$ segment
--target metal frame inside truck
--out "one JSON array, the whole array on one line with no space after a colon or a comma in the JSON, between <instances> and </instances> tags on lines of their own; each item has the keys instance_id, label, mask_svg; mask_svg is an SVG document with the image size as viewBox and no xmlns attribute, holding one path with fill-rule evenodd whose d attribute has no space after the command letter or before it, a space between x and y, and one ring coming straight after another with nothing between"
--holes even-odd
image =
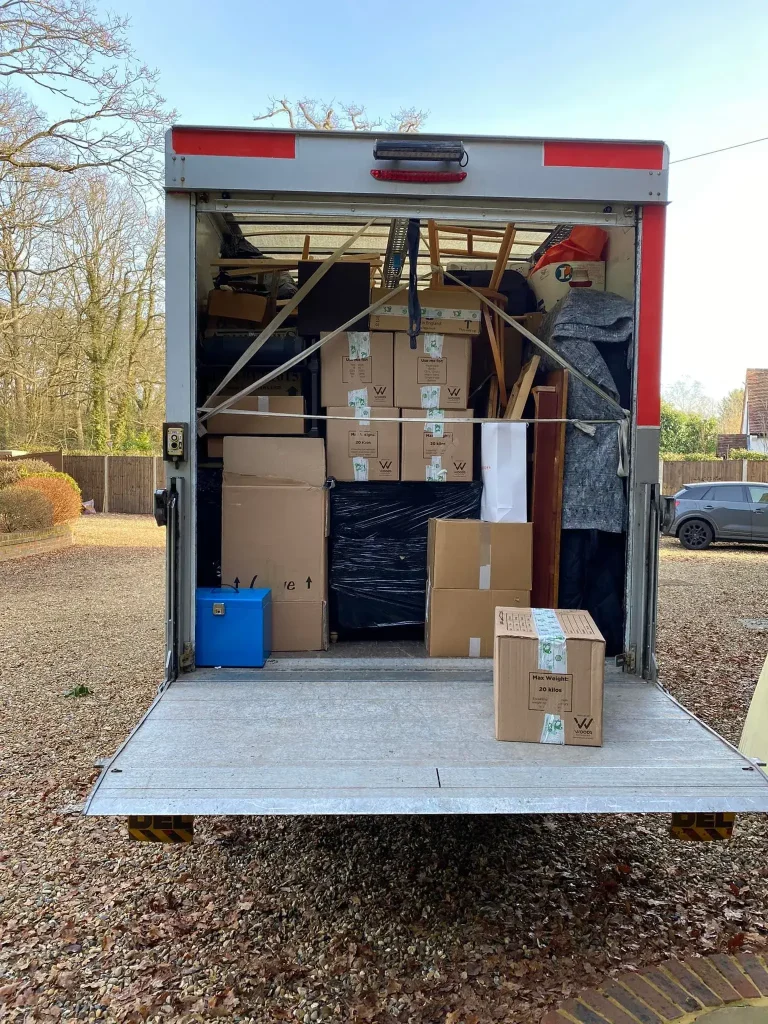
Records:
<instances>
[{"instance_id":1,"label":"metal frame inside truck","mask_svg":"<svg viewBox=\"0 0 768 1024\"><path fill-rule=\"evenodd\" d=\"M419 135L420 142L463 143L463 173L429 178L422 163L405 159L375 161L376 134L176 127L166 135L166 267L167 420L188 426L183 458L168 462L168 641L166 681L149 712L106 768L89 799L88 814L524 812L768 810L768 777L656 686L655 641L660 492L658 471L662 295L668 152L663 143ZM486 700L493 716L489 664L437 659L366 659L346 657L276 659L263 670L179 672L194 663L196 561L195 344L199 306L198 253L216 256L216 221L225 215L364 223L372 218L420 218L488 225L582 224L634 229L635 330L629 466L624 655L607 673L605 747L540 748L495 742L484 718ZM401 717L403 700L416 716L438 715L435 697L448 692L457 709L454 720L437 719L421 733ZM305 740L314 718L339 747L319 760ZM389 721L391 728L372 727L372 715ZM355 738L370 728L369 746ZM383 166L406 174L374 174ZM465 736L460 721L474 723Z\"/></svg>"}]
</instances>

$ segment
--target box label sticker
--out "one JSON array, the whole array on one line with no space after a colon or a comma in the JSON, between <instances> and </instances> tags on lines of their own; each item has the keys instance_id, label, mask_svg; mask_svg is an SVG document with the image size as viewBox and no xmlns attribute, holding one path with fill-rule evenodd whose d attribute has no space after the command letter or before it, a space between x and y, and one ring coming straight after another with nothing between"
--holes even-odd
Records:
<instances>
[{"instance_id":1,"label":"box label sticker","mask_svg":"<svg viewBox=\"0 0 768 1024\"><path fill-rule=\"evenodd\" d=\"M423 335L423 347L424 355L434 360L442 358L443 348L443 335L438 333L427 333Z\"/></svg>"},{"instance_id":2,"label":"box label sticker","mask_svg":"<svg viewBox=\"0 0 768 1024\"><path fill-rule=\"evenodd\" d=\"M355 410L355 417L359 426L370 426L371 410L369 406L358 406Z\"/></svg>"},{"instance_id":3,"label":"box label sticker","mask_svg":"<svg viewBox=\"0 0 768 1024\"><path fill-rule=\"evenodd\" d=\"M538 651L538 667L549 672L563 673L567 672L567 661L566 640L560 623L555 612L551 609L532 609L531 613L534 623L534 627L539 638Z\"/></svg>"},{"instance_id":4,"label":"box label sticker","mask_svg":"<svg viewBox=\"0 0 768 1024\"><path fill-rule=\"evenodd\" d=\"M529 688L528 709L536 711L565 712L572 712L572 695L573 675L535 671L529 673Z\"/></svg>"},{"instance_id":5,"label":"box label sticker","mask_svg":"<svg viewBox=\"0 0 768 1024\"><path fill-rule=\"evenodd\" d=\"M447 469L443 469L439 464L435 466L434 461L426 465L425 470L425 478L426 482L447 482Z\"/></svg>"},{"instance_id":6,"label":"box label sticker","mask_svg":"<svg viewBox=\"0 0 768 1024\"><path fill-rule=\"evenodd\" d=\"M344 357L342 361L342 383L361 383L368 384L372 382L372 363L370 359L352 360Z\"/></svg>"},{"instance_id":7,"label":"box label sticker","mask_svg":"<svg viewBox=\"0 0 768 1024\"><path fill-rule=\"evenodd\" d=\"M417 365L417 381L419 385L426 384L447 384L447 359L442 357L418 356ZM430 335L433 337L440 337L437 335Z\"/></svg>"},{"instance_id":8,"label":"box label sticker","mask_svg":"<svg viewBox=\"0 0 768 1024\"><path fill-rule=\"evenodd\" d=\"M378 469L378 477L381 479L394 478L396 471L396 469L394 461L390 459L377 459Z\"/></svg>"},{"instance_id":9,"label":"box label sticker","mask_svg":"<svg viewBox=\"0 0 768 1024\"><path fill-rule=\"evenodd\" d=\"M421 409L431 409L440 407L440 386L428 385L420 387L421 405Z\"/></svg>"},{"instance_id":10,"label":"box label sticker","mask_svg":"<svg viewBox=\"0 0 768 1024\"><path fill-rule=\"evenodd\" d=\"M368 360L370 357L370 332L348 332L348 337L349 359L353 361L360 360Z\"/></svg>"},{"instance_id":11,"label":"box label sticker","mask_svg":"<svg viewBox=\"0 0 768 1024\"><path fill-rule=\"evenodd\" d=\"M563 721L558 714L545 714L539 742L553 744L564 745L565 741Z\"/></svg>"},{"instance_id":12,"label":"box label sticker","mask_svg":"<svg viewBox=\"0 0 768 1024\"><path fill-rule=\"evenodd\" d=\"M368 392L367 388L361 388L348 391L348 405L357 410L359 409L370 408L368 400Z\"/></svg>"},{"instance_id":13,"label":"box label sticker","mask_svg":"<svg viewBox=\"0 0 768 1024\"><path fill-rule=\"evenodd\" d=\"M468 656L471 658L479 658L481 649L481 637L469 637Z\"/></svg>"},{"instance_id":14,"label":"box label sticker","mask_svg":"<svg viewBox=\"0 0 768 1024\"><path fill-rule=\"evenodd\" d=\"M440 409L431 409L429 418L425 420L424 431L436 438L442 438L444 435L444 411Z\"/></svg>"},{"instance_id":15,"label":"box label sticker","mask_svg":"<svg viewBox=\"0 0 768 1024\"><path fill-rule=\"evenodd\" d=\"M363 455L366 459L378 457L378 432L373 430L358 429L349 432L348 437L348 453L350 457L355 458Z\"/></svg>"},{"instance_id":16,"label":"box label sticker","mask_svg":"<svg viewBox=\"0 0 768 1024\"><path fill-rule=\"evenodd\" d=\"M363 457L355 457L353 460L353 469L355 482L368 482L368 459Z\"/></svg>"}]
</instances>

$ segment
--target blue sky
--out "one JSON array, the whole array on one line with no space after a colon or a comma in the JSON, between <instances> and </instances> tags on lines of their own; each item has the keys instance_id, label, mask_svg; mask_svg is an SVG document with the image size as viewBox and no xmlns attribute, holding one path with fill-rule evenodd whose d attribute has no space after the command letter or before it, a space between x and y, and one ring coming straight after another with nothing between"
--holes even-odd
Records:
<instances>
[{"instance_id":1,"label":"blue sky","mask_svg":"<svg viewBox=\"0 0 768 1024\"><path fill-rule=\"evenodd\" d=\"M592 0L585 2L518 3L513 0L488 0L479 6L455 0L381 4L344 0L316 4L303 0L279 4L232 0L220 5L194 0L115 0L108 6L131 15L131 36L142 59L161 70L161 89L184 123L251 125L272 94L360 102L373 114L385 115L405 105L429 110L428 131L662 139L670 145L673 159L768 134L768 3L764 0L738 0L731 4L701 0ZM668 383L686 374L699 379L716 398L742 382L745 366L768 365L768 333L764 319L747 307L762 296L768 225L768 205L762 200L768 177L768 142L672 168L668 241L664 379Z\"/></svg>"}]
</instances>

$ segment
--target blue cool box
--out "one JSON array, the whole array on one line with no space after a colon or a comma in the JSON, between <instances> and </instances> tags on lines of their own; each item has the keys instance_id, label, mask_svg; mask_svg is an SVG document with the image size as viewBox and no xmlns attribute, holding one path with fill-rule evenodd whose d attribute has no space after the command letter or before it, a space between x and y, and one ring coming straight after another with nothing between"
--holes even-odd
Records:
<instances>
[{"instance_id":1,"label":"blue cool box","mask_svg":"<svg viewBox=\"0 0 768 1024\"><path fill-rule=\"evenodd\" d=\"M262 667L271 653L271 592L269 588L235 590L228 588L197 588L196 593L196 642L195 661L197 666L248 667Z\"/></svg>"}]
</instances>

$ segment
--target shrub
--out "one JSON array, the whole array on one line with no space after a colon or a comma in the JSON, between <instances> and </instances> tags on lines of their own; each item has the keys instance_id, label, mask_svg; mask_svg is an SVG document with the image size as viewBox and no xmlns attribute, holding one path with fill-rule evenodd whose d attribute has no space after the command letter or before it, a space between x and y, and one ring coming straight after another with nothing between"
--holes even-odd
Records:
<instances>
[{"instance_id":1,"label":"shrub","mask_svg":"<svg viewBox=\"0 0 768 1024\"><path fill-rule=\"evenodd\" d=\"M710 453L695 452L691 453L667 452L660 452L660 458L666 462L681 462L704 461L721 461L717 455Z\"/></svg>"},{"instance_id":2,"label":"shrub","mask_svg":"<svg viewBox=\"0 0 768 1024\"><path fill-rule=\"evenodd\" d=\"M53 524L68 522L79 517L82 505L79 490L74 490L67 481L59 478L65 474L41 476L36 475L24 477L16 484L16 488L29 489L43 494L51 503L53 511Z\"/></svg>"},{"instance_id":3,"label":"shrub","mask_svg":"<svg viewBox=\"0 0 768 1024\"><path fill-rule=\"evenodd\" d=\"M11 486L0 491L0 531L7 532L29 531L48 527L53 524L53 505L47 496L39 491L18 486Z\"/></svg>"},{"instance_id":4,"label":"shrub","mask_svg":"<svg viewBox=\"0 0 768 1024\"><path fill-rule=\"evenodd\" d=\"M22 477L22 472L19 468L19 462L15 460L5 460L0 460L0 490L16 483Z\"/></svg>"},{"instance_id":5,"label":"shrub","mask_svg":"<svg viewBox=\"0 0 768 1024\"><path fill-rule=\"evenodd\" d=\"M768 454L759 451L743 449L730 449L728 453L728 460L768 461Z\"/></svg>"}]
</instances>

